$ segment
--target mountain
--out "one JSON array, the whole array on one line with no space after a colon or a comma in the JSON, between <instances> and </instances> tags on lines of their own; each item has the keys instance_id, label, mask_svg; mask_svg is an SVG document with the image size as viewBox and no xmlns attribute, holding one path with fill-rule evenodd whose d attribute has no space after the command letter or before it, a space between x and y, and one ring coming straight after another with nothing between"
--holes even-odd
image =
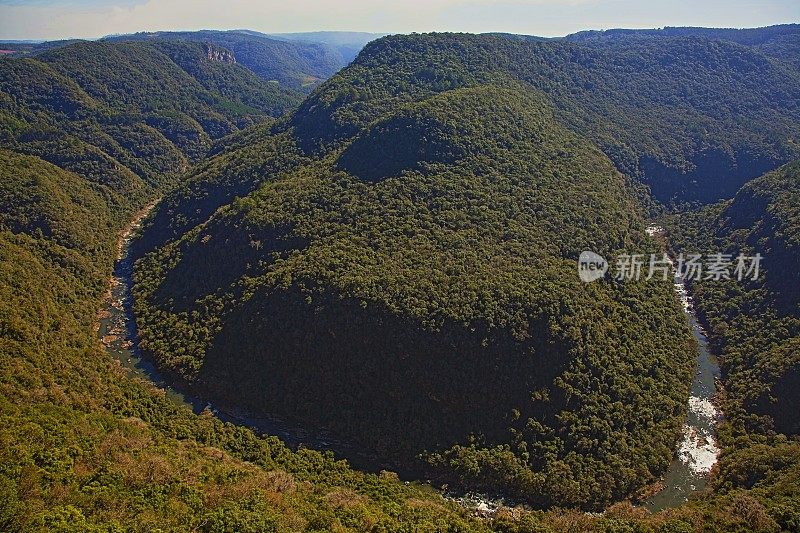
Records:
<instances>
[{"instance_id":1,"label":"mountain","mask_svg":"<svg viewBox=\"0 0 800 533\"><path fill-rule=\"evenodd\" d=\"M166 41L187 41L207 43L230 50L238 62L249 69L264 80L275 81L288 88L308 93L320 83L332 75L348 62L337 49L321 42L308 42L285 38L280 39L255 32L237 30L225 31L203 30L190 32L143 32L127 35L108 37L109 41L148 41L153 40Z\"/></svg>"},{"instance_id":2,"label":"mountain","mask_svg":"<svg viewBox=\"0 0 800 533\"><path fill-rule=\"evenodd\" d=\"M563 124L595 141L622 172L644 182L661 203L709 202L732 196L743 183L798 156L798 110L800 73L790 65L736 43L696 37L634 40L624 39L606 45L575 43L564 41L525 41L495 36L434 34L386 37L367 45L352 68L330 82L327 91L316 93L305 101L291 122L305 150L313 151L350 135L385 112L390 105L398 105L440 91L482 83L519 81L545 93L559 111L558 118ZM367 85L382 98L369 98L360 88Z\"/></svg>"},{"instance_id":3,"label":"mountain","mask_svg":"<svg viewBox=\"0 0 800 533\"><path fill-rule=\"evenodd\" d=\"M350 63L367 43L386 35L377 33L336 31L319 31L315 32L283 33L271 34L266 35L276 39L312 43L322 43L332 47L340 53L345 63Z\"/></svg>"},{"instance_id":4,"label":"mountain","mask_svg":"<svg viewBox=\"0 0 800 533\"><path fill-rule=\"evenodd\" d=\"M484 524L428 487L400 482L393 473L373 474L357 472L332 455L307 449L292 451L275 437L261 436L247 428L224 423L208 411L199 415L165 397L164 391L129 376L98 342L99 312L107 298L120 233L137 211L182 179L182 170L201 159L217 138L254 122L262 125L298 99L297 94L264 81L228 60L230 52L204 43L156 42L145 43L79 43L26 59L6 59L0 62L0 244L0 528L5 531L273 531L390 529L488 531Z\"/></svg>"},{"instance_id":5,"label":"mountain","mask_svg":"<svg viewBox=\"0 0 800 533\"><path fill-rule=\"evenodd\" d=\"M683 249L710 253L718 251L736 257L740 254L750 256L758 252L764 256L758 280L746 279L746 283L700 281L695 288L698 310L708 326L713 341L723 355L723 367L727 375L729 401L737 407L727 410L738 415L732 418L751 430L789 434L800 434L800 417L796 411L800 362L796 348L800 335L800 279L794 265L800 260L800 219L797 206L800 193L800 163L794 162L747 183L733 199L680 217L676 222L676 240Z\"/></svg>"},{"instance_id":6,"label":"mountain","mask_svg":"<svg viewBox=\"0 0 800 533\"><path fill-rule=\"evenodd\" d=\"M719 354L724 378L724 393L720 400L726 420L718 432L725 447L712 487L719 493L734 493L745 489L756 495L783 530L794 530L800 518L796 510L800 501L800 442L800 416L797 409L800 387L800 281L796 266L800 258L800 162L793 162L748 183L730 200L674 216L669 226L671 239L677 251L688 254L726 254L732 259L730 280L701 279L693 282L693 293L698 315L706 326L715 353ZM740 281L733 269L740 254L752 258L757 252L763 256L758 274L750 273Z\"/></svg>"},{"instance_id":7,"label":"mountain","mask_svg":"<svg viewBox=\"0 0 800 533\"><path fill-rule=\"evenodd\" d=\"M163 366L214 398L329 428L405 466L422 453L425 473L456 487L501 492L540 507L560 505L596 508L635 492L665 468L683 413L692 346L668 283L581 285L574 273L575 258L585 248L612 257L623 248L647 254L658 250L646 237L633 193L641 179L662 202L714 199L794 154L797 127L795 69L741 44L692 36L629 40L610 45L518 40L494 35L429 34L385 37L367 45L355 62L325 83L287 118L233 137L161 204L144 233L136 273L137 316L143 348ZM608 449L607 442L626 443L622 448Z\"/></svg>"},{"instance_id":8,"label":"mountain","mask_svg":"<svg viewBox=\"0 0 800 533\"><path fill-rule=\"evenodd\" d=\"M754 48L770 57L790 62L796 66L800 66L800 24L785 24L759 28L734 29L690 27L666 27L662 29L645 29L641 30L619 29L600 31L584 31L566 36L567 40L586 43L611 42L635 39L659 39L679 37L689 37L727 41Z\"/></svg>"},{"instance_id":9,"label":"mountain","mask_svg":"<svg viewBox=\"0 0 800 533\"><path fill-rule=\"evenodd\" d=\"M7 531L87 531L172 529L267 531L332 530L346 524L353 530L398 527L421 530L450 525L469 531L487 531L483 525L427 488L403 484L389 473L382 476L357 472L329 454L308 450L293 453L276 438L258 436L246 428L224 423L207 413L199 416L167 399L162 391L127 375L99 345L96 335L97 313L107 291L122 218L107 205L102 189L79 176L35 157L0 149L0 390L0 529Z\"/></svg>"},{"instance_id":10,"label":"mountain","mask_svg":"<svg viewBox=\"0 0 800 533\"><path fill-rule=\"evenodd\" d=\"M252 71L264 80L275 81L288 88L308 93L322 81L353 60L366 43L384 35L362 32L311 32L268 34L249 30L232 30L228 31L202 30L190 32L146 32L106 36L101 41L115 42L134 41L187 41L210 44L230 51L238 62ZM69 40L37 42L0 41L0 58L5 56L14 58L33 57L47 51L85 41Z\"/></svg>"},{"instance_id":11,"label":"mountain","mask_svg":"<svg viewBox=\"0 0 800 533\"><path fill-rule=\"evenodd\" d=\"M161 42L143 43L84 42L48 51L33 58L7 59L0 63L0 133L7 148L37 156L107 187L119 205L133 205L151 188L167 184L204 155L214 140L255 122L272 119L299 103L299 93L264 82L246 69L230 61L223 50L206 44Z\"/></svg>"},{"instance_id":12,"label":"mountain","mask_svg":"<svg viewBox=\"0 0 800 533\"><path fill-rule=\"evenodd\" d=\"M142 348L162 365L214 399L327 428L406 466L421 452L428 464L418 466L453 487L499 491L540 507L563 505L596 508L636 491L666 468L682 421L692 363L692 339L669 282L583 285L574 271L578 254L589 248L610 257L623 248L646 253L657 251L622 177L599 148L560 124L546 96L520 84L477 84L395 102L398 91L368 84L349 87L363 92L362 109L384 109L384 114L338 137L336 146L302 155L303 133L299 126L269 135L262 129L237 147L221 150L163 202L142 240L153 243L167 230L180 235L138 261L135 273L136 312ZM363 70L362 57L321 88L286 124L330 123L306 114L309 102L332 101L353 73ZM260 176L252 193L236 179L251 183ZM227 205L213 203L220 193L228 198Z\"/></svg>"},{"instance_id":13,"label":"mountain","mask_svg":"<svg viewBox=\"0 0 800 533\"><path fill-rule=\"evenodd\" d=\"M743 33L549 41L501 35L413 35L388 37L369 44L356 61L299 104L301 96L242 67L236 52L206 40L76 43L0 60L0 531L796 531L800 527L800 445L797 444L798 162L779 165L796 157L797 87L791 39L770 28ZM663 216L674 252L764 253L763 277L744 283L700 279L691 288L712 348L722 359L719 403L726 414L716 436L723 449L706 490L656 515L629 503L657 490L651 483L668 467L685 415L695 347L669 282L608 279L584 285L575 273L576 256L589 248L612 260L620 253L660 254L664 243L645 232L643 182L665 205L651 209ZM314 433L319 425L371 450L379 462L400 470L404 479L435 479L455 500L424 484L400 481L397 473L356 471L332 453L289 448L278 439L223 422L207 408L201 414L172 402L165 392L131 377L97 343L98 312L106 300L120 233L142 208L163 197L135 244L135 312L142 346L172 381L201 394L220 408L284 415ZM467 489L511 497L497 511L462 496Z\"/></svg>"}]
</instances>

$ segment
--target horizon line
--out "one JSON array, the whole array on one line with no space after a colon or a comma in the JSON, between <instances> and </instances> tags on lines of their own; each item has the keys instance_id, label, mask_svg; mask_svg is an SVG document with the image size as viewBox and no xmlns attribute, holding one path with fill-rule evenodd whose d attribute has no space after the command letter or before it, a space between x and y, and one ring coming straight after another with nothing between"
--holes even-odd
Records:
<instances>
[{"instance_id":1,"label":"horizon line","mask_svg":"<svg viewBox=\"0 0 800 533\"><path fill-rule=\"evenodd\" d=\"M767 25L734 27L730 26L697 26L693 25L679 26L669 25L654 27L650 26L634 27L586 28L562 35L556 35L552 36L496 30L479 32L450 30L444 31L431 30L421 31L391 32L352 30L331 30L321 29L302 31L284 31L272 32L257 30L249 28L216 28L206 27L198 29L169 29L139 30L132 32L106 34L94 37L66 37L54 39L24 38L8 39L0 37L0 42L20 44L39 44L48 42L71 41L98 41L107 38L141 34L172 33L192 33L206 31L229 32L255 32L268 37L280 35L322 33L351 33L376 35L382 37L394 35L405 35L439 33L457 33L478 35L495 34L502 34L551 39L558 39L585 32L632 31L662 31L666 29L703 29L745 31L787 26L800 26L800 21L794 22L781 22Z\"/></svg>"}]
</instances>

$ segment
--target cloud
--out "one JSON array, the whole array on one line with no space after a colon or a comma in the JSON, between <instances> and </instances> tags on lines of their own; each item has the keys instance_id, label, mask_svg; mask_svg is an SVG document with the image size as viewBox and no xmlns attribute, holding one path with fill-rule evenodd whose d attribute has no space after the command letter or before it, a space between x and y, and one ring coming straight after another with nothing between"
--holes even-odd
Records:
<instances>
[{"instance_id":1,"label":"cloud","mask_svg":"<svg viewBox=\"0 0 800 533\"><path fill-rule=\"evenodd\" d=\"M710 0L702 3L695 0L415 0L400 1L380 0L340 0L335 2L319 0L223 0L120 0L109 2L98 0L39 0L32 2L0 0L0 39L42 38L47 39L74 37L92 38L112 33L162 30L216 28L221 29L246 28L269 32L328 30L344 30L404 33L414 31L503 31L544 35L562 35L580 29L618 27L653 27L669 25L756 26L800 19L800 3L795 0L776 0L754 4L749 0Z\"/></svg>"}]
</instances>

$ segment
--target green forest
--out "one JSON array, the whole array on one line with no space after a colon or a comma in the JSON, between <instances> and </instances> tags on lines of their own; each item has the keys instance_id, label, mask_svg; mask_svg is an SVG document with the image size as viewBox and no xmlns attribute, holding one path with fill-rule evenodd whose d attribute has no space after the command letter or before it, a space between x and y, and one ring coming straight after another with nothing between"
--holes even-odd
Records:
<instances>
[{"instance_id":1,"label":"green forest","mask_svg":"<svg viewBox=\"0 0 800 533\"><path fill-rule=\"evenodd\" d=\"M257 32L239 31L214 31L206 30L193 32L170 32L140 33L109 38L110 41L157 41L196 42L220 47L231 52L239 63L264 80L278 83L282 86L305 93L309 92L348 63L341 51L324 43L277 39Z\"/></svg>"},{"instance_id":2,"label":"green forest","mask_svg":"<svg viewBox=\"0 0 800 533\"><path fill-rule=\"evenodd\" d=\"M262 184L256 191L217 210L210 219L141 261L136 273L135 296L142 347L163 364L220 398L332 427L404 462L427 450L440 478L475 489L498 489L540 506L600 506L636 490L668 464L681 420L691 363L691 338L669 283L649 283L644 286L587 288L575 277L574 264L581 250L591 248L610 254L618 248L650 246L622 178L598 149L554 123L547 103L520 90L484 86L450 91L401 108L372 124L335 158L315 159ZM622 336L607 334L621 323L630 329ZM279 389L284 393L265 397L263 390Z\"/></svg>"},{"instance_id":3,"label":"green forest","mask_svg":"<svg viewBox=\"0 0 800 533\"><path fill-rule=\"evenodd\" d=\"M11 149L0 149L0 253L2 257L0 317L0 418L0 529L7 531L327 531L336 530L479 531L487 528L427 486L401 484L392 473L368 474L355 471L331 454L304 449L294 453L278 440L176 406L151 385L128 378L97 342L95 327L116 255L118 231L145 202L178 183L182 171L214 148L213 140L250 122L269 123L273 107L246 109L232 103L251 96L262 105L258 94L275 95L287 107L298 100L291 92L277 89L234 64L209 62L202 45L166 42L143 45L81 44L56 50L57 54L0 62L2 77L3 129ZM46 129L74 140L36 144L36 136ZM136 78L110 67L110 62L123 60L139 67ZM215 115L227 131L204 130L198 118ZM161 92L136 91L147 73ZM84 71L80 66L89 60L109 68ZM102 162L117 170L119 179L109 179ZM182 123L194 134L174 137ZM180 86L187 92L185 102L173 97ZM113 94L128 94L124 102Z\"/></svg>"},{"instance_id":4,"label":"green forest","mask_svg":"<svg viewBox=\"0 0 800 533\"><path fill-rule=\"evenodd\" d=\"M655 31L587 32L549 41L510 35L416 34L373 40L348 67L328 48L237 32L155 33L29 48L0 60L0 291L0 529L11 531L796 531L800 526L799 357L800 166L798 149L800 86L796 26L737 31L674 28ZM701 280L691 286L696 312L722 365L720 457L706 488L681 505L654 514L639 506L670 466L684 423L697 346L671 280L580 282L575 269L580 252L661 254L665 245L674 253L764 254L763 277L750 282ZM290 448L278 439L175 404L151 384L128 377L98 342L96 328L118 250L118 235L135 213L160 198L134 243L133 297L139 347L166 375L213 402L281 416L310 428L323 428L382 459L383 470L360 471L332 452ZM445 496L470 492L505 498L506 505L486 516ZM666 228L666 241L644 230L655 219Z\"/></svg>"},{"instance_id":5,"label":"green forest","mask_svg":"<svg viewBox=\"0 0 800 533\"><path fill-rule=\"evenodd\" d=\"M800 419L797 408L800 390L800 359L798 353L800 334L800 286L796 267L800 241L800 163L795 161L748 183L730 200L669 217L670 230L676 250L698 253L759 254L764 256L761 275L755 280L748 278L744 284L735 279L715 281L700 280L692 284L698 315L707 326L712 343L721 356L725 387L721 402L726 419L720 431L725 451L714 485L723 490L739 486L750 488L766 502L773 513L786 517L782 526L789 530L798 527L797 496L800 479Z\"/></svg>"}]
</instances>

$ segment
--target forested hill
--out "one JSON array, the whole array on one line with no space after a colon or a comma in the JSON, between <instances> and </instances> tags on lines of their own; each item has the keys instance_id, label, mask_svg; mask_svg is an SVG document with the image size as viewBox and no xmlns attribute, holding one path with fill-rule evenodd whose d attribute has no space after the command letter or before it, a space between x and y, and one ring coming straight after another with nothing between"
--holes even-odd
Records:
<instances>
[{"instance_id":1,"label":"forested hill","mask_svg":"<svg viewBox=\"0 0 800 533\"><path fill-rule=\"evenodd\" d=\"M203 39L189 42L174 37L45 45L33 56L0 61L0 531L494 531L509 533L540 531L797 531L800 527L800 445L798 441L798 163L789 164L739 185L797 155L799 86L790 29L746 42L735 33L546 41L450 34L393 36L369 44L355 62L303 99L300 93L270 81L269 65L257 76L232 49ZM700 282L693 287L698 312L722 358L725 420L717 435L724 449L708 487L681 506L653 515L620 499L644 497L672 459L685 417L695 346L669 280L579 282L575 257L587 248L613 259L617 253L660 253L662 244L647 235L636 180L642 180L664 203L730 198L684 213L668 225L675 250L765 253L764 278L751 284ZM141 346L166 371L217 404L282 415L312 431L319 425L372 451L383 461L459 491L477 489L546 510L505 509L482 521L424 484L401 482L393 472L360 473L328 453L289 449L278 440L172 403L163 392L127 376L98 343L96 329L122 229L135 211L164 194L138 245L134 291ZM309 90L322 78L303 67L285 80ZM326 51L306 66L328 64Z\"/></svg>"},{"instance_id":2,"label":"forested hill","mask_svg":"<svg viewBox=\"0 0 800 533\"><path fill-rule=\"evenodd\" d=\"M7 58L13 58L26 57L52 49L58 48L84 41L80 39L63 39L65 40L44 41L40 42L36 41L32 42L24 41L4 41L0 42L0 49L5 52L0 56L0 59Z\"/></svg>"},{"instance_id":3,"label":"forested hill","mask_svg":"<svg viewBox=\"0 0 800 533\"><path fill-rule=\"evenodd\" d=\"M119 205L133 205L153 188L168 184L206 153L212 141L256 122L270 120L296 105L301 98L298 93L261 80L250 71L226 59L230 53L208 44L168 42L135 43L84 42L48 51L33 58L2 60L0 65L0 137L6 148L39 157L107 188Z\"/></svg>"},{"instance_id":4,"label":"forested hill","mask_svg":"<svg viewBox=\"0 0 800 533\"><path fill-rule=\"evenodd\" d=\"M763 432L776 431L787 434L800 434L800 416L795 408L800 398L800 361L797 350L800 333L800 278L796 266L800 258L800 162L795 162L752 181L742 188L732 200L675 217L675 243L683 250L708 251L717 250L734 255L761 253L764 257L759 279L745 284L700 282L695 288L699 310L710 329L711 338L725 356L723 360L728 375L730 400L735 400L736 409L730 409L734 419L748 429Z\"/></svg>"},{"instance_id":5,"label":"forested hill","mask_svg":"<svg viewBox=\"0 0 800 533\"><path fill-rule=\"evenodd\" d=\"M487 526L428 488L400 483L395 475L358 473L331 455L309 450L291 451L275 437L259 437L247 428L225 424L210 414L197 415L165 398L164 392L128 376L97 341L98 313L107 295L120 231L137 209L180 180L184 169L204 156L214 139L252 123L263 122L297 102L298 95L261 79L225 59L230 52L201 43L82 43L57 49L32 59L0 60L0 414L0 531L238 531L446 531L487 531Z\"/></svg>"},{"instance_id":6,"label":"forested hill","mask_svg":"<svg viewBox=\"0 0 800 533\"><path fill-rule=\"evenodd\" d=\"M760 28L738 29L707 28L695 27L668 27L661 29L651 29L639 30L617 29L602 31L584 31L566 36L565 39L576 42L600 44L613 44L620 41L635 39L659 39L679 37L691 37L727 41L750 47L769 57L788 62L800 68L800 24L785 24Z\"/></svg>"},{"instance_id":7,"label":"forested hill","mask_svg":"<svg viewBox=\"0 0 800 533\"><path fill-rule=\"evenodd\" d=\"M669 283L580 284L574 272L575 256L585 247L612 256L617 250L656 251L626 182L642 178L663 201L709 200L736 192L740 183L794 155L796 149L798 85L795 67L740 44L693 36L632 40L609 47L568 42L527 42L500 36L432 34L387 37L369 44L354 63L322 85L288 119L244 131L221 142L180 188L165 198L146 229L135 273L136 311L143 348L161 364L213 398L328 428L406 466L420 452L429 474L453 487L497 491L538 506L562 505L596 508L634 493L666 467L685 408L694 350ZM795 448L774 449L775 468L754 475L756 451L724 462L718 491L672 514L709 527L791 527L797 516L786 509L797 496L784 486L793 474L776 463Z\"/></svg>"},{"instance_id":8,"label":"forested hill","mask_svg":"<svg viewBox=\"0 0 800 533\"><path fill-rule=\"evenodd\" d=\"M0 49L9 52L10 58L35 57L45 52L81 42L141 42L186 41L213 45L230 51L238 63L249 69L263 80L277 82L287 88L307 93L351 61L368 41L379 36L374 34L343 32L320 32L271 35L245 30L217 31L213 29L187 32L144 32L110 36L97 41L64 40L36 43L0 42Z\"/></svg>"},{"instance_id":9,"label":"forested hill","mask_svg":"<svg viewBox=\"0 0 800 533\"><path fill-rule=\"evenodd\" d=\"M423 452L425 470L452 487L497 491L538 506L562 505L597 508L635 492L666 469L684 416L692 363L692 338L669 281L583 285L574 271L579 252L589 248L610 256L621 249L657 252L634 201L610 160L588 140L564 127L546 96L520 83L486 83L421 94L388 72L407 73L402 64L363 79L363 57L320 89L291 119L295 130L242 132L163 202L144 237L147 243L169 228L179 237L140 259L135 270L136 313L142 348L211 398L329 428L392 461L409 466ZM310 127L328 127L309 106L338 99L344 93L364 104L346 115L350 129L335 130L337 146L319 147L316 155L302 154ZM382 43L413 51L419 37ZM421 77L428 81L448 76L445 64ZM435 62L446 49L429 53Z\"/></svg>"},{"instance_id":10,"label":"forested hill","mask_svg":"<svg viewBox=\"0 0 800 533\"><path fill-rule=\"evenodd\" d=\"M98 311L105 296L117 247L117 233L129 211L121 213L109 206L107 192L80 176L34 157L0 149L0 530L12 532L89 531L233 531L249 533L268 531L362 531L376 529L487 531L487 527L428 488L400 483L393 474L375 475L356 472L331 455L305 449L295 454L274 437L259 437L246 428L223 423L208 413L199 416L167 399L162 391L128 377L103 349L96 336Z\"/></svg>"},{"instance_id":11,"label":"forested hill","mask_svg":"<svg viewBox=\"0 0 800 533\"><path fill-rule=\"evenodd\" d=\"M145 32L106 38L112 41L131 41L176 40L209 43L228 49L235 55L237 61L265 80L278 82L283 86L308 93L320 83L334 74L352 58L345 58L336 47L324 43L285 38L281 39L254 32L233 30L229 31L202 30L190 32Z\"/></svg>"},{"instance_id":12,"label":"forested hill","mask_svg":"<svg viewBox=\"0 0 800 533\"><path fill-rule=\"evenodd\" d=\"M521 82L544 93L559 111L558 120L596 142L622 172L643 180L661 202L710 201L731 197L743 183L799 155L797 140L800 127L800 72L789 63L770 58L754 48L731 42L693 36L656 39L622 39L612 45L564 41L527 41L489 35L434 34L386 37L368 44L354 64L306 101L290 123L305 149L312 151L348 137L392 107L442 91L484 83Z\"/></svg>"},{"instance_id":13,"label":"forested hill","mask_svg":"<svg viewBox=\"0 0 800 533\"><path fill-rule=\"evenodd\" d=\"M667 27L659 29L613 29L601 31L588 30L567 35L565 39L574 41L613 40L636 38L691 37L730 41L749 46L763 46L774 42L786 40L795 40L800 34L800 24L784 24L765 27L740 29L726 28L682 27Z\"/></svg>"},{"instance_id":14,"label":"forested hill","mask_svg":"<svg viewBox=\"0 0 800 533\"><path fill-rule=\"evenodd\" d=\"M699 280L692 285L698 314L707 327L712 346L720 356L725 386L722 402L726 420L719 433L726 452L722 455L718 473L713 484L717 491L730 492L746 488L762 502L783 529L793 531L800 526L800 415L797 408L800 398L800 280L797 267L800 253L800 162L793 162L748 183L730 200L675 216L670 226L671 239L677 251L685 253L728 254L734 259L740 254L763 256L758 280L746 275L743 283L737 280Z\"/></svg>"}]
</instances>

